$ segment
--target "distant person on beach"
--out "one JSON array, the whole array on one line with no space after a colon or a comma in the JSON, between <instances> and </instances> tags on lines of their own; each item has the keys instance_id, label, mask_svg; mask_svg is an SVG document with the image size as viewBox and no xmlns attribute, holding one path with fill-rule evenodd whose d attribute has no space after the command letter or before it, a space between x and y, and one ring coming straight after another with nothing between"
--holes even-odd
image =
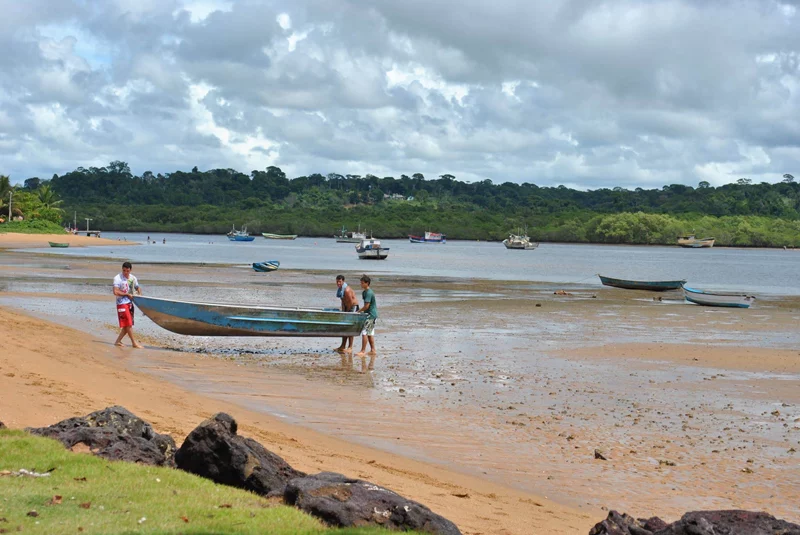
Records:
<instances>
[{"instance_id":1,"label":"distant person on beach","mask_svg":"<svg viewBox=\"0 0 800 535\"><path fill-rule=\"evenodd\" d=\"M163 238L162 243L162 244L166 244L166 238Z\"/></svg>"},{"instance_id":2,"label":"distant person on beach","mask_svg":"<svg viewBox=\"0 0 800 535\"><path fill-rule=\"evenodd\" d=\"M358 302L355 294L353 290L345 281L345 277L342 275L337 275L336 280L337 287L338 287L336 295L341 301L341 310L347 312L354 312L358 310ZM342 337L341 345L335 349L335 351L345 353L352 352L354 336L349 337Z\"/></svg>"},{"instance_id":3,"label":"distant person on beach","mask_svg":"<svg viewBox=\"0 0 800 535\"><path fill-rule=\"evenodd\" d=\"M360 311L369 315L362 331L362 346L358 356L364 356L368 342L370 347L370 355L376 355L374 334L375 324L378 318L378 310L374 291L370 288L371 280L369 276L363 275L360 279L362 291L362 299L364 303Z\"/></svg>"},{"instance_id":4,"label":"distant person on beach","mask_svg":"<svg viewBox=\"0 0 800 535\"><path fill-rule=\"evenodd\" d=\"M116 297L116 303L119 325L121 330L115 342L115 346L123 346L122 341L125 335L129 337L134 348L141 348L142 346L136 342L133 334L134 316L134 308L131 299L134 289L139 295L143 295L137 278L131 274L132 264L126 261L122 265L122 272L114 277L113 284L113 292Z\"/></svg>"}]
</instances>

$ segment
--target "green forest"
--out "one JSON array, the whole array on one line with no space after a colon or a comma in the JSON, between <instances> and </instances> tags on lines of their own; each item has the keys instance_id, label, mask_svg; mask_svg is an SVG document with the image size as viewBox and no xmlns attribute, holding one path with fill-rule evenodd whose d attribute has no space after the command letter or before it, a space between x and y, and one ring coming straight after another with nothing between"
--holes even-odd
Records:
<instances>
[{"instance_id":1,"label":"green forest","mask_svg":"<svg viewBox=\"0 0 800 535\"><path fill-rule=\"evenodd\" d=\"M16 195L28 192L32 198L50 200L38 208L54 221L54 209L63 225L71 224L74 213L80 225L85 218L92 218L92 228L108 231L176 232L220 234L245 225L251 233L269 232L328 238L342 229L365 229L380 238L399 238L429 230L444 233L451 239L478 240L502 240L510 233L525 231L536 241L581 242L625 244L674 244L678 235L693 233L699 237L714 236L719 246L800 247L800 185L787 173L781 182L753 184L747 177L716 188L703 181L695 187L675 184L656 189L600 189L583 191L562 187L540 187L532 183L463 182L448 174L429 179L418 173L397 178L366 175L315 174L289 179L278 166L247 174L231 169L176 171L172 173L133 175L127 163L116 160L105 167L78 168L63 175L53 175L48 181L29 177Z\"/></svg>"}]
</instances>

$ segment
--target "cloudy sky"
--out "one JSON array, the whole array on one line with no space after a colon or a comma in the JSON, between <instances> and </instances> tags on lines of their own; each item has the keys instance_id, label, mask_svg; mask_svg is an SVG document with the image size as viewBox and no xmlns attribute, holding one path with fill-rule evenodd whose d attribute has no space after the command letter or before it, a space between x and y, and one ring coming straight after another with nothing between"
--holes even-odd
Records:
<instances>
[{"instance_id":1,"label":"cloudy sky","mask_svg":"<svg viewBox=\"0 0 800 535\"><path fill-rule=\"evenodd\" d=\"M228 167L247 172L276 164L292 177L315 172L388 176L421 172L429 179L448 172L465 181L522 182L592 189L603 187L651 188L674 183L694 185L703 180L719 186L745 176L756 182L778 182L784 173L800 174L800 0L644 0L607 2L584 0L257 0L0 0L0 174L10 174L13 183L123 159L135 173Z\"/></svg>"}]
</instances>

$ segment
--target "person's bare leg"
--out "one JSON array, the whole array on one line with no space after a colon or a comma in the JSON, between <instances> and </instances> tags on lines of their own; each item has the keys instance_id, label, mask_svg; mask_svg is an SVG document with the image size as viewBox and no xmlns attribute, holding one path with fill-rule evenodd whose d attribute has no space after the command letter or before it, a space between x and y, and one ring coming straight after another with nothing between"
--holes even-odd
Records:
<instances>
[{"instance_id":1,"label":"person's bare leg","mask_svg":"<svg viewBox=\"0 0 800 535\"><path fill-rule=\"evenodd\" d=\"M368 335L368 340L370 348L370 355L374 355L376 354L375 341L374 336L370 335L369 337Z\"/></svg>"},{"instance_id":2,"label":"person's bare leg","mask_svg":"<svg viewBox=\"0 0 800 535\"><path fill-rule=\"evenodd\" d=\"M355 337L351 336L347 338L347 342L346 347L344 350L345 353L349 353L352 354L353 348L353 342L354 338Z\"/></svg>"},{"instance_id":3,"label":"person's bare leg","mask_svg":"<svg viewBox=\"0 0 800 535\"><path fill-rule=\"evenodd\" d=\"M347 337L342 337L340 346L339 346L333 350L336 352L342 352L345 350Z\"/></svg>"},{"instance_id":4,"label":"person's bare leg","mask_svg":"<svg viewBox=\"0 0 800 535\"><path fill-rule=\"evenodd\" d=\"M367 343L367 337L366 335L362 335L362 346L360 352L357 353L357 356L364 356L366 351Z\"/></svg>"},{"instance_id":5,"label":"person's bare leg","mask_svg":"<svg viewBox=\"0 0 800 535\"><path fill-rule=\"evenodd\" d=\"M128 333L127 333L132 343L132 347L137 348L143 348L143 346L138 343L135 339L133 333L133 329L132 327L128 327Z\"/></svg>"},{"instance_id":6,"label":"person's bare leg","mask_svg":"<svg viewBox=\"0 0 800 535\"><path fill-rule=\"evenodd\" d=\"M126 333L126 329L125 328L121 328L120 332L114 344L116 346L122 346L122 340Z\"/></svg>"}]
</instances>

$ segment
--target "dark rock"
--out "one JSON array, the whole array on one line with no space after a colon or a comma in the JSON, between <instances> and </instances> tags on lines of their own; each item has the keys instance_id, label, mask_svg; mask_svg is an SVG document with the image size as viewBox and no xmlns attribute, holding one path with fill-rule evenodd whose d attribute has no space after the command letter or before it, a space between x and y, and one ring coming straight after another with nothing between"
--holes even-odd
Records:
<instances>
[{"instance_id":1,"label":"dark rock","mask_svg":"<svg viewBox=\"0 0 800 535\"><path fill-rule=\"evenodd\" d=\"M7 428L3 422L1 420L0 422L0 429L7 429Z\"/></svg>"},{"instance_id":2,"label":"dark rock","mask_svg":"<svg viewBox=\"0 0 800 535\"><path fill-rule=\"evenodd\" d=\"M723 510L719 511L700 511L687 513L678 521L657 532L656 535L800 535L800 525L780 520L764 512L756 512L737 510Z\"/></svg>"},{"instance_id":3,"label":"dark rock","mask_svg":"<svg viewBox=\"0 0 800 535\"><path fill-rule=\"evenodd\" d=\"M290 479L306 475L294 469L280 457L270 452L255 440L236 435L237 425L232 417L224 413L219 413L203 422L189 434L176 454L175 459L178 468L212 480L218 483L245 489L266 496L283 494L286 484Z\"/></svg>"},{"instance_id":4,"label":"dark rock","mask_svg":"<svg viewBox=\"0 0 800 535\"><path fill-rule=\"evenodd\" d=\"M333 526L342 527L376 525L395 530L412 530L435 534L460 534L459 529L450 521L434 513L423 505L405 498L387 489L363 480L351 479L336 473L324 472L319 474L293 479L287 485L284 497L286 503L295 506Z\"/></svg>"},{"instance_id":5,"label":"dark rock","mask_svg":"<svg viewBox=\"0 0 800 535\"><path fill-rule=\"evenodd\" d=\"M624 513L622 514L612 510L609 513L606 519L596 525L590 530L589 535L652 535L654 531L665 528L667 524L656 517L647 520L641 519L636 519Z\"/></svg>"},{"instance_id":6,"label":"dark rock","mask_svg":"<svg viewBox=\"0 0 800 535\"><path fill-rule=\"evenodd\" d=\"M90 414L86 416L67 419L49 427L25 429L31 434L57 439L70 449L79 444L86 444L94 455L111 460L127 461L160 466L174 466L175 441L168 435L162 435L155 432L150 424L142 420L121 406L113 406Z\"/></svg>"}]
</instances>

